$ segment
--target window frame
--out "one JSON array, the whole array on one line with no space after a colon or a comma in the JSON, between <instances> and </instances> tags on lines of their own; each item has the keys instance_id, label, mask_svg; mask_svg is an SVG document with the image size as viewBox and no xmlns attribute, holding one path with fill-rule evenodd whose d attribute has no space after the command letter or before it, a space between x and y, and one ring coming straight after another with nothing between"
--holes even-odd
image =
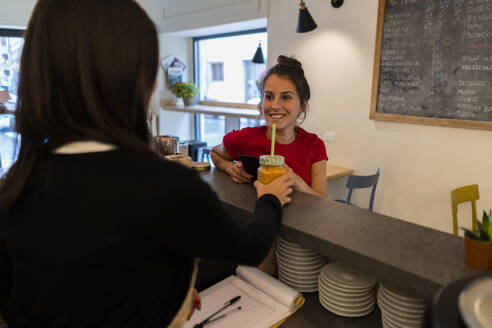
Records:
<instances>
[{"instance_id":1,"label":"window frame","mask_svg":"<svg viewBox=\"0 0 492 328\"><path fill-rule=\"evenodd\" d=\"M20 37L24 38L24 34L25 30L24 29L16 28L0 28L0 37Z\"/></svg>"},{"instance_id":2,"label":"window frame","mask_svg":"<svg viewBox=\"0 0 492 328\"><path fill-rule=\"evenodd\" d=\"M3 27L1 28L0 29L0 37L16 37L25 39L25 29L24 29L17 27L13 28ZM10 101L6 102L9 103L13 103Z\"/></svg>"},{"instance_id":3,"label":"window frame","mask_svg":"<svg viewBox=\"0 0 492 328\"><path fill-rule=\"evenodd\" d=\"M15 132L14 127L15 123L15 118L14 114L15 110L15 102L9 100L6 104L6 112L2 113L2 116L6 115L8 118L10 115L10 129L1 133L8 133L12 132L16 135L14 137L16 140L13 145L12 161L10 163L9 168L16 159L18 155L20 144L20 135ZM11 27L13 28L5 27L0 27L0 37L10 37L21 38L25 40L25 29L21 27ZM8 167L4 167L0 162L0 172L1 170L0 176L4 174L8 169Z\"/></svg>"},{"instance_id":4,"label":"window frame","mask_svg":"<svg viewBox=\"0 0 492 328\"><path fill-rule=\"evenodd\" d=\"M267 32L267 27L258 28L239 31L215 34L200 36L192 38L193 50L193 78L194 82L198 87L200 89L198 73L200 67L198 58L199 48L199 41L210 39L222 38L227 37L259 33ZM194 114L194 131L195 139L202 135L201 126L201 114ZM226 117L226 130L239 129L240 125L240 119L233 117ZM230 102L214 101L218 105L226 107L235 108Z\"/></svg>"}]
</instances>

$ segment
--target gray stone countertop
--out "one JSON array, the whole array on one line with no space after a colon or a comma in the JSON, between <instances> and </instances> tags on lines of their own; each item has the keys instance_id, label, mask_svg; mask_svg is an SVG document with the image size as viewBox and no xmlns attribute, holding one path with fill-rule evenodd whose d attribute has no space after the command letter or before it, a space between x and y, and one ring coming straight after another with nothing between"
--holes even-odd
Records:
<instances>
[{"instance_id":1,"label":"gray stone countertop","mask_svg":"<svg viewBox=\"0 0 492 328\"><path fill-rule=\"evenodd\" d=\"M385 283L419 297L432 298L439 288L461 278L480 274L484 272L474 269L464 264L464 240L460 237L345 204L295 191L292 195L292 202L284 207L281 236L286 239L320 252L332 260L339 260L362 270L376 275ZM209 183L223 202L248 212L253 212L256 199L256 190L251 184L235 184L227 174L213 168L201 173L202 178Z\"/></svg>"}]
</instances>

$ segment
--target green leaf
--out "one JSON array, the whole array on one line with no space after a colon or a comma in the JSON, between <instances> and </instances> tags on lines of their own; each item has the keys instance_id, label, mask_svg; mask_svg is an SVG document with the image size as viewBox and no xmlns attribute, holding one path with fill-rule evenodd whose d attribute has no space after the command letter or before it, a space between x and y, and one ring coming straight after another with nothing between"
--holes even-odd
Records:
<instances>
[{"instance_id":1,"label":"green leaf","mask_svg":"<svg viewBox=\"0 0 492 328\"><path fill-rule=\"evenodd\" d=\"M486 231L482 230L479 232L480 240L481 241L490 241L490 237L489 235Z\"/></svg>"},{"instance_id":2,"label":"green leaf","mask_svg":"<svg viewBox=\"0 0 492 328\"><path fill-rule=\"evenodd\" d=\"M460 228L465 231L465 236L466 236L471 239L478 241L479 241L480 238L479 233L471 231L471 230L464 228Z\"/></svg>"},{"instance_id":3,"label":"green leaf","mask_svg":"<svg viewBox=\"0 0 492 328\"><path fill-rule=\"evenodd\" d=\"M482 233L485 233L488 237L489 226L490 224L489 217L485 211L483 211L482 221L482 225L480 229L478 230Z\"/></svg>"},{"instance_id":4,"label":"green leaf","mask_svg":"<svg viewBox=\"0 0 492 328\"><path fill-rule=\"evenodd\" d=\"M492 215L492 211L489 210L488 218L489 222L489 224L488 229L484 229L488 234L490 239L491 238L492 240L492 221L491 223Z\"/></svg>"}]
</instances>

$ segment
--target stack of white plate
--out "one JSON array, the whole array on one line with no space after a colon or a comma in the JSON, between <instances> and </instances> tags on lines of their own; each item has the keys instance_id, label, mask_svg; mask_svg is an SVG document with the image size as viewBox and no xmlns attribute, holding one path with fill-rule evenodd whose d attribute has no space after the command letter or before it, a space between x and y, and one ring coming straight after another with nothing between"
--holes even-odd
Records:
<instances>
[{"instance_id":1,"label":"stack of white plate","mask_svg":"<svg viewBox=\"0 0 492 328\"><path fill-rule=\"evenodd\" d=\"M346 317L359 317L367 315L373 311L376 303L374 290L377 283L377 278L350 267L339 262L333 262L324 266L319 277L319 301L325 308L334 313Z\"/></svg>"},{"instance_id":2,"label":"stack of white plate","mask_svg":"<svg viewBox=\"0 0 492 328\"><path fill-rule=\"evenodd\" d=\"M383 328L418 328L423 327L423 319L425 310L427 306L427 301L424 299L415 298L404 292L382 284L380 283L377 297L379 306L381 310L382 316Z\"/></svg>"},{"instance_id":3,"label":"stack of white plate","mask_svg":"<svg viewBox=\"0 0 492 328\"><path fill-rule=\"evenodd\" d=\"M277 240L276 256L278 267L279 280L301 292L313 292L318 290L318 277L321 269L325 263L325 258L317 252L304 248L300 245L284 240L279 237Z\"/></svg>"}]
</instances>

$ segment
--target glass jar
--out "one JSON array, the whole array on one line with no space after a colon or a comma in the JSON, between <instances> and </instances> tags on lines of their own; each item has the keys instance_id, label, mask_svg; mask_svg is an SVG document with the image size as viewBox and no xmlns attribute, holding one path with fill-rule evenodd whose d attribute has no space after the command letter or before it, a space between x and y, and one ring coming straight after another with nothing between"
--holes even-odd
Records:
<instances>
[{"instance_id":1,"label":"glass jar","mask_svg":"<svg viewBox=\"0 0 492 328\"><path fill-rule=\"evenodd\" d=\"M280 155L261 155L260 158L260 166L258 169L258 181L263 184L268 184L272 182L272 181L286 173L286 170L284 164L284 157Z\"/></svg>"},{"instance_id":2,"label":"glass jar","mask_svg":"<svg viewBox=\"0 0 492 328\"><path fill-rule=\"evenodd\" d=\"M178 147L178 153L181 154L189 156L189 146L187 142L179 142Z\"/></svg>"}]
</instances>

